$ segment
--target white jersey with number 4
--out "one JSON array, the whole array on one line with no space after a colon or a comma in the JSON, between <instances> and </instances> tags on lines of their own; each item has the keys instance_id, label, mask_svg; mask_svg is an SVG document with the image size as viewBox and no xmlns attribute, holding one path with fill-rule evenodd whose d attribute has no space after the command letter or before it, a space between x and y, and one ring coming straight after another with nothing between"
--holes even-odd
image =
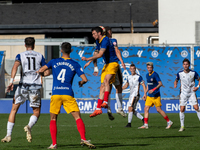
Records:
<instances>
[{"instance_id":1,"label":"white jersey with number 4","mask_svg":"<svg viewBox=\"0 0 200 150\"><path fill-rule=\"evenodd\" d=\"M39 74L35 72L38 71L42 66L46 65L45 60L42 54L39 53L32 50L28 50L26 51L21 53L17 55L15 61L19 61L21 64L21 69L22 69L21 73L21 77L20 84L22 84L22 86L28 86L29 89L36 89L41 88L41 78Z\"/></svg>"}]
</instances>

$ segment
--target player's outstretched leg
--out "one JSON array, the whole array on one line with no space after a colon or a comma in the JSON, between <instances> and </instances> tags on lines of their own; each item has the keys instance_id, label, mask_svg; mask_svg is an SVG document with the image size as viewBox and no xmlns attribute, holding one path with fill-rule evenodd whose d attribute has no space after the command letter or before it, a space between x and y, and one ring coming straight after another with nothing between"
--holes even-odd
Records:
<instances>
[{"instance_id":1,"label":"player's outstretched leg","mask_svg":"<svg viewBox=\"0 0 200 150\"><path fill-rule=\"evenodd\" d=\"M108 101L110 92L109 91L105 91L104 94L104 101L102 105L101 103L101 108L108 108Z\"/></svg>"},{"instance_id":2,"label":"player's outstretched leg","mask_svg":"<svg viewBox=\"0 0 200 150\"><path fill-rule=\"evenodd\" d=\"M102 114L101 105L103 102L103 100L99 98L98 101L97 107L95 111L90 115L90 117L94 117L98 115Z\"/></svg>"}]
</instances>

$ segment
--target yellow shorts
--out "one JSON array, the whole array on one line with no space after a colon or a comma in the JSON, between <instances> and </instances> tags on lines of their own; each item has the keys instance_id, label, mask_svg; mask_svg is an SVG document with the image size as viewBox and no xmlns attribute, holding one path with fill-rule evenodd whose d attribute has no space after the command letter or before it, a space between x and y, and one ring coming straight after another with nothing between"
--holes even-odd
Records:
<instances>
[{"instance_id":1,"label":"yellow shorts","mask_svg":"<svg viewBox=\"0 0 200 150\"><path fill-rule=\"evenodd\" d=\"M162 106L161 101L161 97L160 96L158 97L151 97L147 96L145 104L145 106L148 106L153 107L155 104L155 107L159 107Z\"/></svg>"},{"instance_id":2,"label":"yellow shorts","mask_svg":"<svg viewBox=\"0 0 200 150\"><path fill-rule=\"evenodd\" d=\"M110 81L110 85L111 84L115 82L115 76L118 70L119 64L116 62L111 62L113 63L105 64L102 70L101 77L101 83L103 83L106 75L109 74L113 74L114 75Z\"/></svg>"},{"instance_id":3,"label":"yellow shorts","mask_svg":"<svg viewBox=\"0 0 200 150\"><path fill-rule=\"evenodd\" d=\"M61 105L63 105L64 108L67 113L70 113L74 111L79 111L79 108L76 101L74 97L67 95L53 95L52 97L51 95L50 109L50 113L57 114L61 113L60 112Z\"/></svg>"}]
</instances>

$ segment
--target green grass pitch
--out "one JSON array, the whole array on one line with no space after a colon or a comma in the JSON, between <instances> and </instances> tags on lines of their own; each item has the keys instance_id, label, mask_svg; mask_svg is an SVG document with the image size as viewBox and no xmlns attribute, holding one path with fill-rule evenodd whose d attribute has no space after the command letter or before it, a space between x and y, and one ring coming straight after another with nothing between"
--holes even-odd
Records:
<instances>
[{"instance_id":1,"label":"green grass pitch","mask_svg":"<svg viewBox=\"0 0 200 150\"><path fill-rule=\"evenodd\" d=\"M111 121L108 119L107 114L103 114L98 116L94 118L89 118L89 114L81 114L86 127L86 138L91 140L97 149L110 150L155 150L198 150L200 146L200 123L195 113L189 114L185 114L185 132L178 132L179 128L180 128L179 115L178 113L174 114L168 114L169 118L174 122L174 124L171 129L167 130L165 129L166 125L166 121L158 114L150 114L149 123L149 129L136 129L142 125L142 121L133 116L132 124L132 128L127 128L123 127L127 124L127 118L124 118L117 114L114 114L115 120ZM0 143L0 150L33 150L46 149L51 143L49 128L49 124L50 118L49 114L41 114L40 118L37 123L32 129L32 143L27 142L25 133L22 128L28 123L31 114L17 114L16 122L13 130L11 143ZM83 150L89 148L80 146L80 136L77 130L75 121L70 114L60 114L58 117L57 127L58 127L57 141L58 143L58 149L77 150ZM0 138L2 139L6 134L6 128L7 124L8 114L0 114Z\"/></svg>"}]
</instances>

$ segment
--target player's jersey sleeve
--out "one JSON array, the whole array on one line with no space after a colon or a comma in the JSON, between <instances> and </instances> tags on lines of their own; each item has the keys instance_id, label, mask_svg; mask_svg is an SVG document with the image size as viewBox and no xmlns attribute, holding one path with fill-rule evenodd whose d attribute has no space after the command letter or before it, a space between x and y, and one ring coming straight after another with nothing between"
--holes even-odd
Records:
<instances>
[{"instance_id":1,"label":"player's jersey sleeve","mask_svg":"<svg viewBox=\"0 0 200 150\"><path fill-rule=\"evenodd\" d=\"M195 79L200 80L200 78L197 72L195 70L195 77L194 75Z\"/></svg>"},{"instance_id":2,"label":"player's jersey sleeve","mask_svg":"<svg viewBox=\"0 0 200 150\"><path fill-rule=\"evenodd\" d=\"M53 64L53 59L49 61L46 65L48 68L52 68Z\"/></svg>"},{"instance_id":3,"label":"player's jersey sleeve","mask_svg":"<svg viewBox=\"0 0 200 150\"><path fill-rule=\"evenodd\" d=\"M161 81L161 80L158 74L156 73L155 72L155 76L154 76L157 82Z\"/></svg>"},{"instance_id":4,"label":"player's jersey sleeve","mask_svg":"<svg viewBox=\"0 0 200 150\"><path fill-rule=\"evenodd\" d=\"M138 79L139 83L142 84L144 83L142 76L141 75Z\"/></svg>"},{"instance_id":5,"label":"player's jersey sleeve","mask_svg":"<svg viewBox=\"0 0 200 150\"><path fill-rule=\"evenodd\" d=\"M44 58L42 54L41 65L42 66L46 65L45 59Z\"/></svg>"},{"instance_id":6,"label":"player's jersey sleeve","mask_svg":"<svg viewBox=\"0 0 200 150\"><path fill-rule=\"evenodd\" d=\"M180 80L180 76L179 73L177 73L176 78L177 82L178 81Z\"/></svg>"},{"instance_id":7,"label":"player's jersey sleeve","mask_svg":"<svg viewBox=\"0 0 200 150\"><path fill-rule=\"evenodd\" d=\"M116 48L117 46L117 41L118 40L114 39L113 38L112 43Z\"/></svg>"},{"instance_id":8,"label":"player's jersey sleeve","mask_svg":"<svg viewBox=\"0 0 200 150\"><path fill-rule=\"evenodd\" d=\"M84 74L82 67L77 63L76 67L75 65L75 70L78 76L82 76L80 75Z\"/></svg>"},{"instance_id":9,"label":"player's jersey sleeve","mask_svg":"<svg viewBox=\"0 0 200 150\"><path fill-rule=\"evenodd\" d=\"M18 54L15 59L15 61L17 61L21 62L21 58L20 54Z\"/></svg>"}]
</instances>

